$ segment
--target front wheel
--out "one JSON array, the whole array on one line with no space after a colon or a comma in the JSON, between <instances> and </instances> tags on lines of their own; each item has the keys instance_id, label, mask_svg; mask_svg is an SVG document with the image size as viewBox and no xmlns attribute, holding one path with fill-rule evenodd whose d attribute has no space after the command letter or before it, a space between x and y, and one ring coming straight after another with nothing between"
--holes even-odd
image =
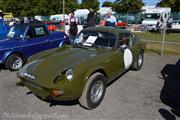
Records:
<instances>
[{"instance_id":1,"label":"front wheel","mask_svg":"<svg viewBox=\"0 0 180 120\"><path fill-rule=\"evenodd\" d=\"M103 74L99 73L93 73L95 74L91 75L86 84L84 88L83 94L82 95L79 100L80 105L81 105L87 109L93 109L97 107L101 102L105 94L106 88L106 79Z\"/></svg>"},{"instance_id":2,"label":"front wheel","mask_svg":"<svg viewBox=\"0 0 180 120\"><path fill-rule=\"evenodd\" d=\"M144 59L144 55L142 51L140 51L140 53L138 55L137 59L133 65L132 64L132 69L137 71L141 69L143 65Z\"/></svg>"},{"instance_id":3,"label":"front wheel","mask_svg":"<svg viewBox=\"0 0 180 120\"><path fill-rule=\"evenodd\" d=\"M11 55L7 58L7 59L5 63L5 67L11 71L15 71L19 70L22 66L23 65L23 61L22 57L18 54L13 54Z\"/></svg>"}]
</instances>

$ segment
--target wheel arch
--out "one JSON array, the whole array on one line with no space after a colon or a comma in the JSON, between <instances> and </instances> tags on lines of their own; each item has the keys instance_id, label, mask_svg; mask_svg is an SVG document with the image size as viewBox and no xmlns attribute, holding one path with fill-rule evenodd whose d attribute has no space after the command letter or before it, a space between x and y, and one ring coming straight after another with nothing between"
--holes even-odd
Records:
<instances>
[{"instance_id":1,"label":"wheel arch","mask_svg":"<svg viewBox=\"0 0 180 120\"><path fill-rule=\"evenodd\" d=\"M91 69L91 71L88 71L88 75L87 75L85 83L86 83L90 76L91 76L95 73L99 73L103 74L106 78L108 78L108 76L105 70L101 67L95 69ZM107 84L108 80L106 79L105 83L106 82Z\"/></svg>"},{"instance_id":2,"label":"wheel arch","mask_svg":"<svg viewBox=\"0 0 180 120\"><path fill-rule=\"evenodd\" d=\"M5 53L3 57L3 63L5 63L8 57L13 54L17 54L21 56L23 59L24 61L24 56L21 52L15 51L9 51Z\"/></svg>"}]
</instances>

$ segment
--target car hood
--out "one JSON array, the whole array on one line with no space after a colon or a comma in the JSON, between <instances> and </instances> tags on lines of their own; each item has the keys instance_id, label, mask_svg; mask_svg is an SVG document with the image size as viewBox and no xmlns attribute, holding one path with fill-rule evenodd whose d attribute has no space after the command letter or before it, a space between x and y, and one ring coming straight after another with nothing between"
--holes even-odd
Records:
<instances>
[{"instance_id":1,"label":"car hood","mask_svg":"<svg viewBox=\"0 0 180 120\"><path fill-rule=\"evenodd\" d=\"M46 86L48 82L49 83L52 83L55 78L64 71L68 69L68 68L72 68L72 70L74 66L87 60L91 57L97 56L97 52L98 53L96 49L83 48L68 46L70 47L65 47L57 49L54 49L50 51L44 53L38 54L38 57L31 60L32 61L28 63L18 72L21 72L21 76L22 78L23 74L27 73L35 77L35 78L34 82L39 83L40 83L42 86L44 82Z\"/></svg>"}]
</instances>

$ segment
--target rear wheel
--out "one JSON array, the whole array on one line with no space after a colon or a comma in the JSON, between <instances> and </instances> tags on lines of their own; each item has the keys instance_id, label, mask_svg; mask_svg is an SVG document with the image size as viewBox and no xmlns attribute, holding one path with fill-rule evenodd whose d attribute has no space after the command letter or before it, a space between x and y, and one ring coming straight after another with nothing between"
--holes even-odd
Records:
<instances>
[{"instance_id":1,"label":"rear wheel","mask_svg":"<svg viewBox=\"0 0 180 120\"><path fill-rule=\"evenodd\" d=\"M79 100L79 103L84 107L87 109L93 109L97 107L101 102L104 96L106 89L106 85L105 81L106 79L103 74L99 73L93 73L95 74L91 75L86 84L84 88L83 94L82 95Z\"/></svg>"},{"instance_id":2,"label":"rear wheel","mask_svg":"<svg viewBox=\"0 0 180 120\"><path fill-rule=\"evenodd\" d=\"M143 51L140 51L138 55L137 59L133 65L132 64L132 69L137 71L141 69L143 65L144 60L144 56Z\"/></svg>"},{"instance_id":3,"label":"rear wheel","mask_svg":"<svg viewBox=\"0 0 180 120\"><path fill-rule=\"evenodd\" d=\"M22 56L21 56L18 54L14 54L10 55L7 59L5 63L5 67L11 71L15 71L19 70L22 66L23 65L23 61Z\"/></svg>"}]
</instances>

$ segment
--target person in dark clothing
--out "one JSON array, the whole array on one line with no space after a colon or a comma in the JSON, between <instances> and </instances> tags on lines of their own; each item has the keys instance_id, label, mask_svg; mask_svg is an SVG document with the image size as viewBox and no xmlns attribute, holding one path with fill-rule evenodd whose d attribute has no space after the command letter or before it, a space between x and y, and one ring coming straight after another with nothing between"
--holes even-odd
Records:
<instances>
[{"instance_id":1,"label":"person in dark clothing","mask_svg":"<svg viewBox=\"0 0 180 120\"><path fill-rule=\"evenodd\" d=\"M93 9L88 10L91 12L88 14L87 21L88 27L94 27L96 24L97 16Z\"/></svg>"},{"instance_id":2,"label":"person in dark clothing","mask_svg":"<svg viewBox=\"0 0 180 120\"><path fill-rule=\"evenodd\" d=\"M4 15L3 11L1 9L0 11L0 18L3 19Z\"/></svg>"},{"instance_id":3,"label":"person in dark clothing","mask_svg":"<svg viewBox=\"0 0 180 120\"><path fill-rule=\"evenodd\" d=\"M78 32L77 22L77 18L75 18L74 13L71 13L69 17L69 20L68 21L70 26L69 31L69 36L71 40L74 40L74 39L76 36ZM72 41L72 42L73 42L74 41Z\"/></svg>"}]
</instances>

